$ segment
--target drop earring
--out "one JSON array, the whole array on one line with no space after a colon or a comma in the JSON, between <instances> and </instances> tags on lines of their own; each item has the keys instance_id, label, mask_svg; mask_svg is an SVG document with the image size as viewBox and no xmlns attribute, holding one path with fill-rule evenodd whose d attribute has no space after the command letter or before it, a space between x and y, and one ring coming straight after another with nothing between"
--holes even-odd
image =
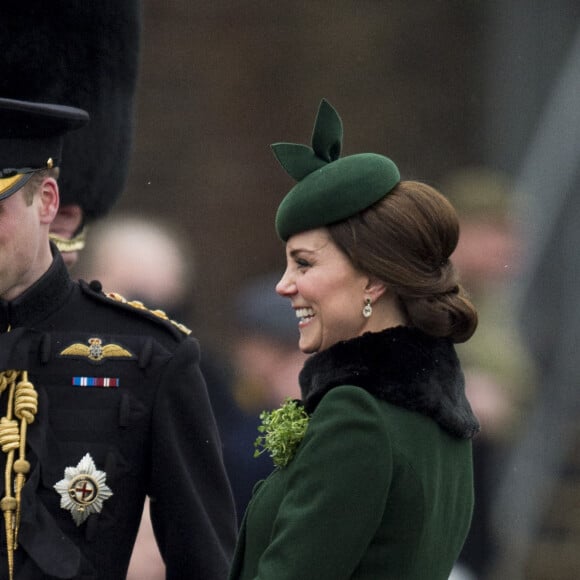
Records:
<instances>
[{"instance_id":1,"label":"drop earring","mask_svg":"<svg viewBox=\"0 0 580 580\"><path fill-rule=\"evenodd\" d=\"M367 297L365 300L365 305L362 310L363 317L369 319L372 314L373 309L372 308L371 303L371 299Z\"/></svg>"}]
</instances>

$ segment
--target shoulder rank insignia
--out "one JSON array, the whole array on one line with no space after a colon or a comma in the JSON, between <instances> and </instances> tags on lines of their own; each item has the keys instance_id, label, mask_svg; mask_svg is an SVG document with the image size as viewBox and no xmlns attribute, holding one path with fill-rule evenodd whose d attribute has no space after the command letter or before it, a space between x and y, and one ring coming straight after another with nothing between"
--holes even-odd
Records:
<instances>
[{"instance_id":1,"label":"shoulder rank insignia","mask_svg":"<svg viewBox=\"0 0 580 580\"><path fill-rule=\"evenodd\" d=\"M71 512L75 525L79 526L92 514L101 512L104 501L114 494L106 484L106 473L97 469L91 455L87 453L79 462L76 467L66 467L63 479L54 484L54 489L61 495L60 507Z\"/></svg>"},{"instance_id":2,"label":"shoulder rank insignia","mask_svg":"<svg viewBox=\"0 0 580 580\"><path fill-rule=\"evenodd\" d=\"M101 339L96 337L88 339L88 346L80 343L75 343L67 347L59 353L59 356L65 357L82 358L86 358L94 362L100 362L107 358L134 358L133 354L121 346L114 343L103 345Z\"/></svg>"},{"instance_id":3,"label":"shoulder rank insignia","mask_svg":"<svg viewBox=\"0 0 580 580\"><path fill-rule=\"evenodd\" d=\"M156 317L168 322L178 329L184 334L189 335L192 331L188 327L181 323L171 319L168 316L163 310L147 308L141 301L135 300L129 301L121 295L115 292L109 292L105 295L112 300L125 304L139 310L148 312Z\"/></svg>"}]
</instances>

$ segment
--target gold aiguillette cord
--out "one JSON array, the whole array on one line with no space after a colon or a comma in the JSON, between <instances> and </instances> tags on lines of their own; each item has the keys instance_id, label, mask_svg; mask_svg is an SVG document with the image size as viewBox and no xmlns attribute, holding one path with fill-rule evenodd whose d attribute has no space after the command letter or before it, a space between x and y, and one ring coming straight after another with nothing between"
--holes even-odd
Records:
<instances>
[{"instance_id":1,"label":"gold aiguillette cord","mask_svg":"<svg viewBox=\"0 0 580 580\"><path fill-rule=\"evenodd\" d=\"M0 419L0 446L6 455L5 480L5 495L0 501L0 507L3 511L5 524L9 575L9 580L13 580L14 574L14 552L17 547L18 534L21 512L21 494L30 466L26 458L26 445L27 425L33 422L38 408L38 397L33 385L28 379L27 371L8 370L0 373L0 395L8 390L8 399L5 416ZM15 461L15 454L18 449L18 457Z\"/></svg>"}]
</instances>

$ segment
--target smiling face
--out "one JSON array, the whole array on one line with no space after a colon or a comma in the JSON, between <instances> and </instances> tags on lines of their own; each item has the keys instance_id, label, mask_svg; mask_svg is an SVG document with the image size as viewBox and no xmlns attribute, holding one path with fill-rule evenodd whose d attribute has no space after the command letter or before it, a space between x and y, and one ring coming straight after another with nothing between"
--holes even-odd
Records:
<instances>
[{"instance_id":1,"label":"smiling face","mask_svg":"<svg viewBox=\"0 0 580 580\"><path fill-rule=\"evenodd\" d=\"M289 298L299 320L298 325L300 331L299 348L306 353L314 353L325 349L340 341L353 338L371 329L372 319L363 318L362 311L366 297L372 295L369 291L369 277L355 269L345 254L341 252L331 239L325 227L296 234L289 239L286 246L287 268L276 289L280 295Z\"/></svg>"}]
</instances>

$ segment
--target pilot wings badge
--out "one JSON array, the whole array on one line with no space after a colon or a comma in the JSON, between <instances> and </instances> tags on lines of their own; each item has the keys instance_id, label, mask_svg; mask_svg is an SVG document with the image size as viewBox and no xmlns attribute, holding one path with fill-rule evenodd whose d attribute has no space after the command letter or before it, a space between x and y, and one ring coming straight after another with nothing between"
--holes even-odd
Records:
<instances>
[{"instance_id":1,"label":"pilot wings badge","mask_svg":"<svg viewBox=\"0 0 580 580\"><path fill-rule=\"evenodd\" d=\"M113 343L104 345L102 343L102 339L96 337L88 339L88 346L80 343L75 343L67 347L58 354L62 357L81 358L86 358L93 362L101 362L107 358L134 358L133 354L121 346Z\"/></svg>"},{"instance_id":2,"label":"pilot wings badge","mask_svg":"<svg viewBox=\"0 0 580 580\"><path fill-rule=\"evenodd\" d=\"M80 526L91 514L101 512L104 501L114 494L106 484L106 473L97 469L91 455L87 453L80 461L76 467L69 467L65 468L64 478L52 486L61 496L60 507L70 511L76 525Z\"/></svg>"}]
</instances>

